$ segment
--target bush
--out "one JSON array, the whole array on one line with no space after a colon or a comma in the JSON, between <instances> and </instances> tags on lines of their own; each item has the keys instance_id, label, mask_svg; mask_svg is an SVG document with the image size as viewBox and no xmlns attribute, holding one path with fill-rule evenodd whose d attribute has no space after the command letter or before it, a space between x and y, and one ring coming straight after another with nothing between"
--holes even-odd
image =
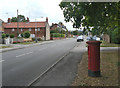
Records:
<instances>
[{"instance_id":1,"label":"bush","mask_svg":"<svg viewBox=\"0 0 120 88\"><path fill-rule=\"evenodd\" d=\"M38 41L42 41L42 39L41 38L37 38ZM32 38L32 41L35 41L35 38Z\"/></svg>"},{"instance_id":2,"label":"bush","mask_svg":"<svg viewBox=\"0 0 120 88\"><path fill-rule=\"evenodd\" d=\"M10 34L10 38L14 38L14 34Z\"/></svg>"},{"instance_id":3,"label":"bush","mask_svg":"<svg viewBox=\"0 0 120 88\"><path fill-rule=\"evenodd\" d=\"M66 35L64 34L57 33L53 33L52 32L51 37L64 37Z\"/></svg>"},{"instance_id":4,"label":"bush","mask_svg":"<svg viewBox=\"0 0 120 88\"><path fill-rule=\"evenodd\" d=\"M35 41L35 38L32 38L32 41Z\"/></svg>"},{"instance_id":5,"label":"bush","mask_svg":"<svg viewBox=\"0 0 120 88\"><path fill-rule=\"evenodd\" d=\"M61 37L65 37L65 34L62 34Z\"/></svg>"},{"instance_id":6,"label":"bush","mask_svg":"<svg viewBox=\"0 0 120 88\"><path fill-rule=\"evenodd\" d=\"M2 36L3 39L6 38L6 34L3 33Z\"/></svg>"},{"instance_id":7,"label":"bush","mask_svg":"<svg viewBox=\"0 0 120 88\"><path fill-rule=\"evenodd\" d=\"M9 37L9 34L6 34L6 37Z\"/></svg>"},{"instance_id":8,"label":"bush","mask_svg":"<svg viewBox=\"0 0 120 88\"><path fill-rule=\"evenodd\" d=\"M24 34L24 38L29 38L30 36L30 32L29 31L25 31Z\"/></svg>"},{"instance_id":9,"label":"bush","mask_svg":"<svg viewBox=\"0 0 120 88\"><path fill-rule=\"evenodd\" d=\"M21 37L24 37L24 34L22 32Z\"/></svg>"},{"instance_id":10,"label":"bush","mask_svg":"<svg viewBox=\"0 0 120 88\"><path fill-rule=\"evenodd\" d=\"M41 38L37 38L38 41L42 41L42 39Z\"/></svg>"}]
</instances>

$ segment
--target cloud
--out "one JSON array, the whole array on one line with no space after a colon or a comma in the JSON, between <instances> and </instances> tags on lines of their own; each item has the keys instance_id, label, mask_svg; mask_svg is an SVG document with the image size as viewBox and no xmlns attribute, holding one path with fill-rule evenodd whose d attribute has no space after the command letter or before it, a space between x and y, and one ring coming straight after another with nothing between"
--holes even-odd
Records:
<instances>
[{"instance_id":1,"label":"cloud","mask_svg":"<svg viewBox=\"0 0 120 88\"><path fill-rule=\"evenodd\" d=\"M7 18L10 17L10 18L16 16L17 16L17 9L19 10L19 14L24 15L26 16L24 17L29 17L30 19L30 21L35 21L36 18L47 17L49 18L49 22L51 26L52 23L57 23L61 21L62 23L63 21L64 25L66 25L68 29L73 30L72 25L69 21L69 23L66 23L64 20L63 11L60 9L59 4L62 0L2 0L0 4L0 19L5 20L3 21L7 21Z\"/></svg>"}]
</instances>

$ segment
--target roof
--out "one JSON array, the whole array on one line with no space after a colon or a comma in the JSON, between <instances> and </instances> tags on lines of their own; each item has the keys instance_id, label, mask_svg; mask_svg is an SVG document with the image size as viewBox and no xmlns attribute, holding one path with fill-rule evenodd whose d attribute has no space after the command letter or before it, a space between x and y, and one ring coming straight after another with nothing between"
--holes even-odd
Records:
<instances>
[{"instance_id":1,"label":"roof","mask_svg":"<svg viewBox=\"0 0 120 88\"><path fill-rule=\"evenodd\" d=\"M21 28L33 28L38 27L36 28L41 27L45 27L46 25L46 21L42 21L44 22L18 22L18 27ZM3 26L4 24L4 28L17 28L17 22L12 22L10 23L4 23Z\"/></svg>"}]
</instances>

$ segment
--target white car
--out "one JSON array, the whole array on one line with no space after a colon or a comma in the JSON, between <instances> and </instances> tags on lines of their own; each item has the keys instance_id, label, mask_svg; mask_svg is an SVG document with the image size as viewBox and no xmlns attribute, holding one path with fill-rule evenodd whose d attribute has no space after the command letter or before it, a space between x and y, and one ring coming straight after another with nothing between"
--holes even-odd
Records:
<instances>
[{"instance_id":1,"label":"white car","mask_svg":"<svg viewBox=\"0 0 120 88\"><path fill-rule=\"evenodd\" d=\"M82 41L84 41L84 37L82 35L77 37L77 42Z\"/></svg>"}]
</instances>

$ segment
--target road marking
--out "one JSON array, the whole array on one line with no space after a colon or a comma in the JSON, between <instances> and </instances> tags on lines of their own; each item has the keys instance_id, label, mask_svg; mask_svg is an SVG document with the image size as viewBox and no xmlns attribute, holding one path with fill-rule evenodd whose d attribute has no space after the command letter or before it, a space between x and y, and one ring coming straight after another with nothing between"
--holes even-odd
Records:
<instances>
[{"instance_id":1,"label":"road marking","mask_svg":"<svg viewBox=\"0 0 120 88\"><path fill-rule=\"evenodd\" d=\"M4 60L0 60L0 62L6 61Z\"/></svg>"},{"instance_id":2,"label":"road marking","mask_svg":"<svg viewBox=\"0 0 120 88\"><path fill-rule=\"evenodd\" d=\"M17 56L15 57L20 57L26 55L33 53L34 52L28 52L30 53L25 53Z\"/></svg>"}]
</instances>

